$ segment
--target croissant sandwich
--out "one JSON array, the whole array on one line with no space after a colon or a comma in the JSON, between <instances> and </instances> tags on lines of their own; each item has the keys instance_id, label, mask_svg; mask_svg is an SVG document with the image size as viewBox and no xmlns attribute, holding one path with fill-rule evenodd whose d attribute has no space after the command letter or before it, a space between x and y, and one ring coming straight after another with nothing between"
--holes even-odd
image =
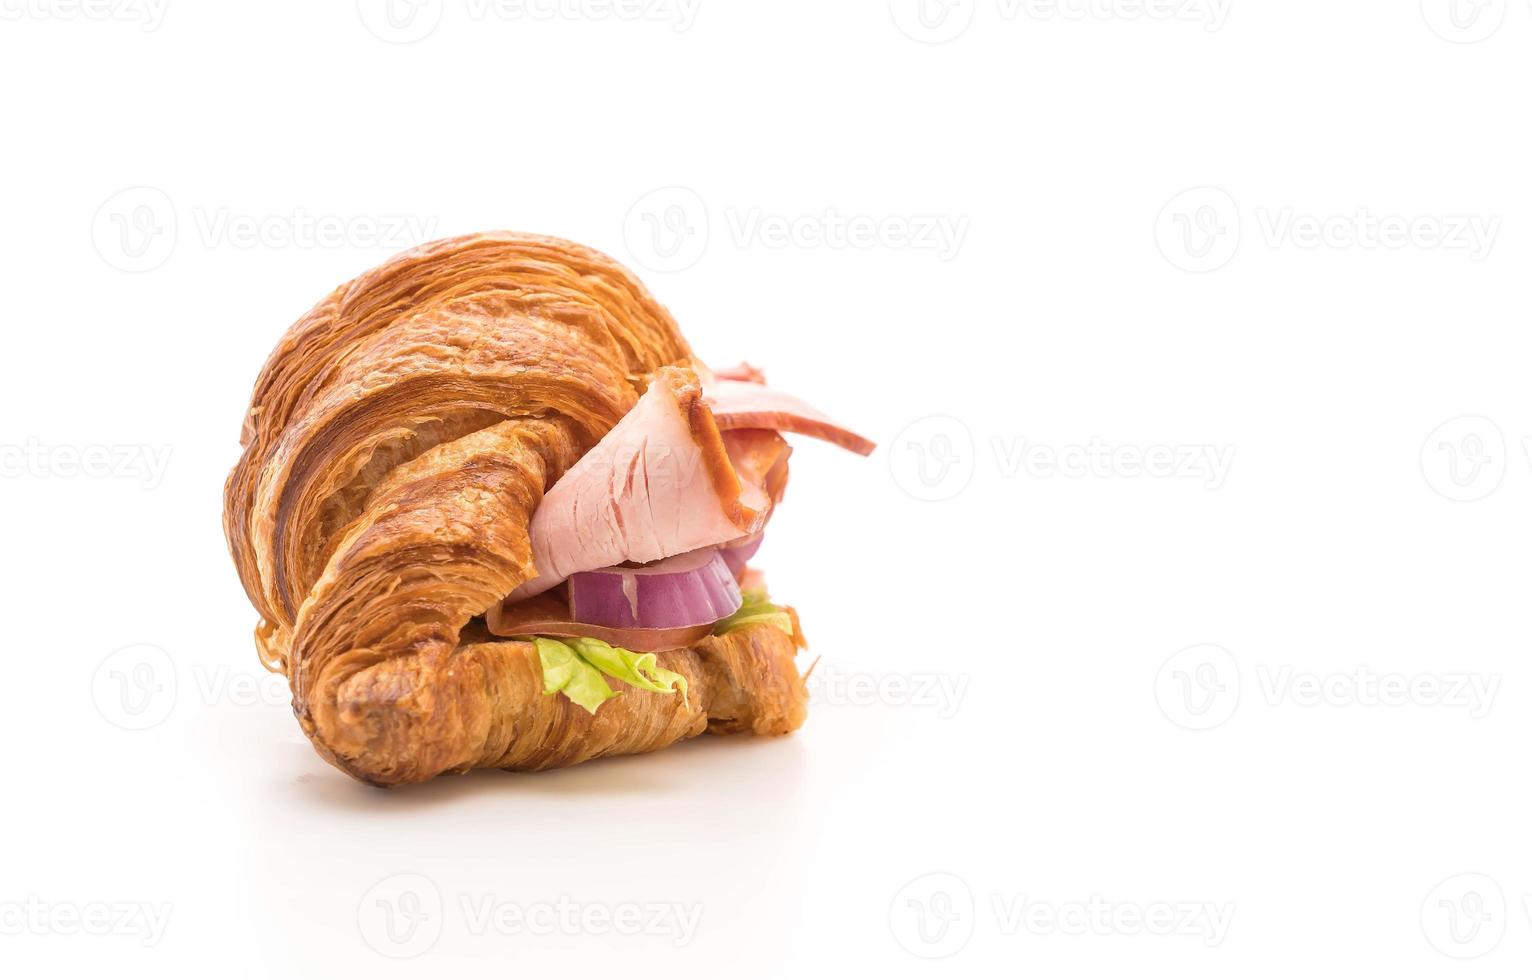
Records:
<instances>
[{"instance_id":1,"label":"croissant sandwich","mask_svg":"<svg viewBox=\"0 0 1532 980\"><path fill-rule=\"evenodd\" d=\"M873 445L802 402L769 387L753 367L712 371L695 359L670 315L628 271L598 252L555 238L493 232L441 241L412 250L336 289L286 332L258 377L241 435L242 455L225 485L224 530L243 585L260 618L255 641L264 664L288 676L297 721L323 758L358 779L380 786L422 781L447 771L551 769L605 756L651 751L702 733L787 734L805 720L807 690L794 658L805 642L794 610L768 599L759 573L747 566L787 485L788 432L817 437L866 456Z\"/></svg>"}]
</instances>

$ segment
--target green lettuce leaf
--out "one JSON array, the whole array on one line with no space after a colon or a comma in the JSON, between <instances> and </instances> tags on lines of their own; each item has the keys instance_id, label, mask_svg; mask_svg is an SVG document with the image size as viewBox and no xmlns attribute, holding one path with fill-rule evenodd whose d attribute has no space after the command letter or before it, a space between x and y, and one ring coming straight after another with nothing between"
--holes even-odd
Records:
<instances>
[{"instance_id":1,"label":"green lettuce leaf","mask_svg":"<svg viewBox=\"0 0 1532 980\"><path fill-rule=\"evenodd\" d=\"M683 675L658 666L656 654L642 654L609 645L593 638L554 639L549 637L527 637L536 647L542 668L545 694L552 695L562 692L573 702L593 714L604 702L621 695L610 687L603 675L616 678L635 687L660 693L680 692L684 703L689 706L688 682Z\"/></svg>"},{"instance_id":2,"label":"green lettuce leaf","mask_svg":"<svg viewBox=\"0 0 1532 980\"><path fill-rule=\"evenodd\" d=\"M537 649L543 673L545 694L551 695L563 692L571 701L593 714L602 703L619 695L605 681L600 671L579 655L574 648L558 640L541 636L530 638Z\"/></svg>"},{"instance_id":3,"label":"green lettuce leaf","mask_svg":"<svg viewBox=\"0 0 1532 980\"><path fill-rule=\"evenodd\" d=\"M576 638L567 641L582 658L606 675L619 679L635 687L661 693L673 693L679 689L685 704L690 705L687 681L683 675L658 666L656 654L650 653L641 654L621 648L617 648L593 638Z\"/></svg>"},{"instance_id":4,"label":"green lettuce leaf","mask_svg":"<svg viewBox=\"0 0 1532 980\"><path fill-rule=\"evenodd\" d=\"M593 638L555 638L536 636L523 638L535 644L542 667L545 694L564 693L571 701L593 714L604 702L621 695L610 687L605 678L616 678L636 688L661 693L680 693L685 704L689 706L688 683L683 675L660 667L655 654L629 651ZM794 632L791 616L783 609L771 603L765 591L745 591L741 608L716 624L712 634L721 635L757 623L770 624L791 636Z\"/></svg>"},{"instance_id":5,"label":"green lettuce leaf","mask_svg":"<svg viewBox=\"0 0 1532 980\"><path fill-rule=\"evenodd\" d=\"M791 616L784 610L770 602L765 591L746 591L743 595L744 600L739 610L730 616L722 620L715 626L714 635L723 635L737 629L757 623L767 623L790 635L794 634Z\"/></svg>"}]
</instances>

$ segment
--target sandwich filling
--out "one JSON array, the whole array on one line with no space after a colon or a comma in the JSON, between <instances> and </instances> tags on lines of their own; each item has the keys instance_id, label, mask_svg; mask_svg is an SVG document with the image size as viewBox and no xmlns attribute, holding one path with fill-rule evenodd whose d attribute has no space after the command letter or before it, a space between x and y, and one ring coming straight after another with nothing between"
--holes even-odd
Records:
<instances>
[{"instance_id":1,"label":"sandwich filling","mask_svg":"<svg viewBox=\"0 0 1532 980\"><path fill-rule=\"evenodd\" d=\"M686 695L685 678L659 667L655 653L694 645L710 636L762 623L783 630L802 642L792 614L770 602L759 574L747 566L786 487L789 447L781 432L813 436L866 456L875 445L796 398L767 387L758 369L743 366L727 371L670 367L657 372L630 411L547 491L530 524L531 553L538 573L485 614L491 633L534 641L542 664L546 694L562 693L591 713L616 694L605 679L611 676L637 688Z\"/></svg>"}]
</instances>

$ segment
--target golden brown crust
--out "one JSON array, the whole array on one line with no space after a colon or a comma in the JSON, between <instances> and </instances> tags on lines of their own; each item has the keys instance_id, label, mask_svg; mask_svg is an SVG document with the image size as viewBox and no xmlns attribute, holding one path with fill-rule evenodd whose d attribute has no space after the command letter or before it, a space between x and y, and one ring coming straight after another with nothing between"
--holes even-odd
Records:
<instances>
[{"instance_id":1,"label":"golden brown crust","mask_svg":"<svg viewBox=\"0 0 1532 980\"><path fill-rule=\"evenodd\" d=\"M562 697L542 695L540 667L530 644L463 637L474 618L535 574L526 527L545 490L631 407L650 375L664 366L689 364L690 352L671 317L626 270L599 253L556 239L496 232L437 242L404 254L332 292L285 335L260 374L242 435L244 453L226 485L224 524L241 580L263 620L256 637L263 661L289 673L297 718L322 755L357 778L380 784L419 781L445 771L484 767L542 770L607 755L644 752L705 731L783 734L802 724L805 692L793 661L795 640L769 627L753 627L660 657L691 683L690 705L676 697L629 690L591 716ZM718 438L709 418L694 424Z\"/></svg>"}]
</instances>

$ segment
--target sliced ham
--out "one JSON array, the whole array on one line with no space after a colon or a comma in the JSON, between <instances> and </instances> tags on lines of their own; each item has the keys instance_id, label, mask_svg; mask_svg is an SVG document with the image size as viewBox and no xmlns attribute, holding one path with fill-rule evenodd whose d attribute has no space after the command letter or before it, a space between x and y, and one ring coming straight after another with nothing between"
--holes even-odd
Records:
<instances>
[{"instance_id":1,"label":"sliced ham","mask_svg":"<svg viewBox=\"0 0 1532 980\"><path fill-rule=\"evenodd\" d=\"M486 616L486 627L495 635L509 637L534 635L558 637L588 637L635 652L659 652L693 646L711 634L715 624L672 629L615 628L580 622L572 618L568 606L546 594L515 603L508 600L490 609Z\"/></svg>"},{"instance_id":2,"label":"sliced ham","mask_svg":"<svg viewBox=\"0 0 1532 980\"><path fill-rule=\"evenodd\" d=\"M750 428L726 431L721 434L730 462L743 486L760 489L773 505L780 502L785 492L788 470L787 466L791 448L776 431Z\"/></svg>"},{"instance_id":3,"label":"sliced ham","mask_svg":"<svg viewBox=\"0 0 1532 980\"><path fill-rule=\"evenodd\" d=\"M712 372L671 366L656 373L632 409L547 492L531 521L530 536L538 577L517 588L507 601L515 602L541 594L575 574L630 562L647 563L702 548L736 542L760 532L785 490L790 449L778 430L818 437L866 456L875 445L799 400L742 377L760 378L760 371L744 366L727 372Z\"/></svg>"},{"instance_id":4,"label":"sliced ham","mask_svg":"<svg viewBox=\"0 0 1532 980\"><path fill-rule=\"evenodd\" d=\"M763 429L792 432L821 439L865 456L873 451L875 443L845 428L798 398L749 380L738 380L716 373L706 390L705 397L720 430L747 429Z\"/></svg>"},{"instance_id":5,"label":"sliced ham","mask_svg":"<svg viewBox=\"0 0 1532 980\"><path fill-rule=\"evenodd\" d=\"M692 371L669 367L657 373L632 409L548 491L533 517L529 533L539 576L511 593L512 601L539 594L574 574L628 562L644 563L734 540L761 530L785 483L786 444L773 432L723 435L702 399L702 388Z\"/></svg>"},{"instance_id":6,"label":"sliced ham","mask_svg":"<svg viewBox=\"0 0 1532 980\"><path fill-rule=\"evenodd\" d=\"M712 377L716 379L746 382L764 385L766 380L763 371L746 362L742 362L730 368L715 369L711 371ZM705 386L710 386L710 382L705 382Z\"/></svg>"}]
</instances>

